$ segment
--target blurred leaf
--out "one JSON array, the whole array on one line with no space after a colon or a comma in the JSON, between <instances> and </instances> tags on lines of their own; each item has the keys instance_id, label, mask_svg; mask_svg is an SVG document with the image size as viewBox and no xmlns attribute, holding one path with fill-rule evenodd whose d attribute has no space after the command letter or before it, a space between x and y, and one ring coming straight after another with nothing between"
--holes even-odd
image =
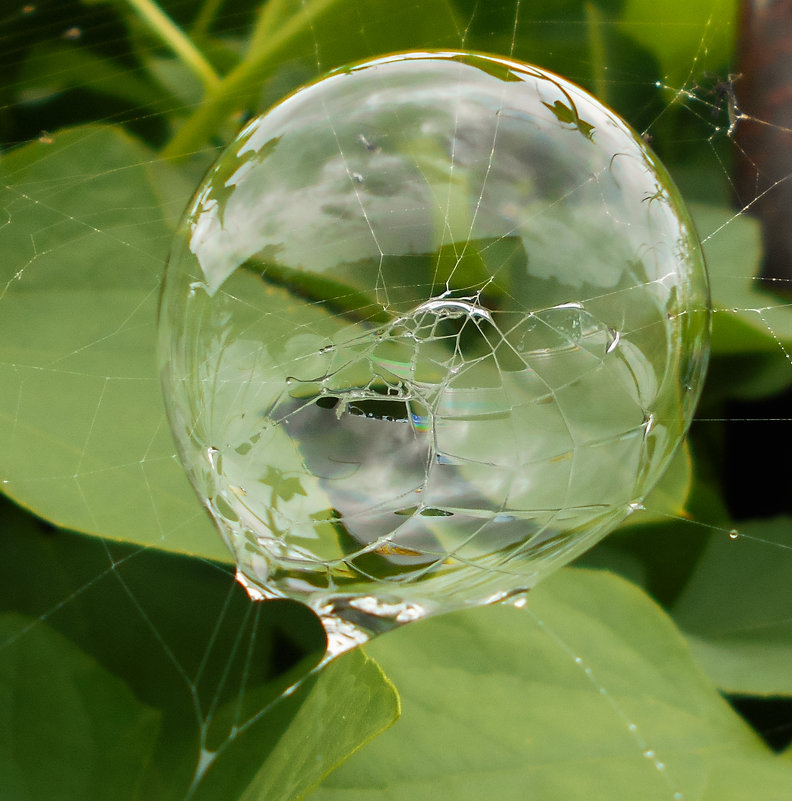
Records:
<instances>
[{"instance_id":1,"label":"blurred leaf","mask_svg":"<svg viewBox=\"0 0 792 801\"><path fill-rule=\"evenodd\" d=\"M764 290L758 275L762 253L760 229L757 222L746 215L736 215L730 208L693 203L690 208L699 233L704 241L704 248L710 279L714 313L712 347L714 353L779 352L779 341L792 342L792 305Z\"/></svg>"},{"instance_id":2,"label":"blurred leaf","mask_svg":"<svg viewBox=\"0 0 792 801\"><path fill-rule=\"evenodd\" d=\"M6 799L75 799L132 798L141 779L159 729L159 714L136 699L127 686L65 638L34 619L13 613L0 614L0 643L14 643L3 648L0 670L0 782Z\"/></svg>"},{"instance_id":3,"label":"blurred leaf","mask_svg":"<svg viewBox=\"0 0 792 801\"><path fill-rule=\"evenodd\" d=\"M314 67L318 57L321 62L321 71L326 71L358 59L410 49L453 47L459 43L460 23L453 5L445 0L424 0L412 3L383 3L379 0L357 0L353 3L341 0L284 0L278 3L277 18L254 38L252 43L255 48L267 47L271 39L297 17L302 15L304 22L299 36L294 38L289 58L307 58Z\"/></svg>"},{"instance_id":4,"label":"blurred leaf","mask_svg":"<svg viewBox=\"0 0 792 801\"><path fill-rule=\"evenodd\" d=\"M200 507L177 460L164 413L154 355L158 290L171 236L170 222L179 215L188 197L183 182L147 150L117 128L87 127L59 133L52 144L36 142L2 157L2 201L9 223L0 228L0 406L0 474L5 492L56 524L82 531L227 560L229 556Z\"/></svg>"},{"instance_id":5,"label":"blurred leaf","mask_svg":"<svg viewBox=\"0 0 792 801\"><path fill-rule=\"evenodd\" d=\"M195 152L219 132L224 137L235 135L238 125L228 126L229 120L237 120L242 113L262 111L299 86L329 71L363 59L399 51L459 47L462 27L453 6L446 0L424 0L406 4L384 3L380 0L285 0L278 2L270 15L265 5L259 18L259 28L252 35L252 45L242 62L225 76L216 90L209 92L202 103L177 131L164 152L167 157L180 157Z\"/></svg>"},{"instance_id":6,"label":"blurred leaf","mask_svg":"<svg viewBox=\"0 0 792 801\"><path fill-rule=\"evenodd\" d=\"M83 706L97 716L93 726L111 742L123 742L128 728L136 775L120 756L114 763L100 749L81 754L78 775L107 775L132 798L181 801L192 785L194 800L266 797L275 801L296 798L398 716L398 698L377 665L356 650L313 677L308 674L324 651L325 637L318 619L305 607L289 601L253 603L225 569L197 560L109 543L64 532L45 533L33 519L4 505L4 535L0 543L0 582L4 588L0 608L25 616L27 628L16 627L0 640L0 673L23 660L27 670L11 670L12 688L4 691L18 700L9 741L0 740L0 786L9 787L5 775L31 782L37 765L47 762L49 738L41 736L21 758L17 749L28 728L50 735L58 749L69 747L68 731L57 732L41 718L48 706L31 688L52 687L52 709ZM96 682L56 683L52 658L31 659L39 645L40 629L62 650L65 669L95 664ZM118 689L111 705L110 690L122 687L146 714L139 721L141 741L135 740L134 706L123 717L125 695ZM105 801L117 792L30 795L80 801ZM280 694L297 680L302 684L287 697ZM300 759L288 744L299 744Z\"/></svg>"},{"instance_id":7,"label":"blurred leaf","mask_svg":"<svg viewBox=\"0 0 792 801\"><path fill-rule=\"evenodd\" d=\"M693 576L673 608L674 618L689 636L694 656L722 690L735 694L792 695L792 596L789 591L789 552L792 548L792 518L780 517L772 520L741 523L738 527L740 535L735 541L725 535L713 537Z\"/></svg>"},{"instance_id":8,"label":"blurred leaf","mask_svg":"<svg viewBox=\"0 0 792 801\"><path fill-rule=\"evenodd\" d=\"M179 103L189 106L199 104L204 90L195 75L186 68L178 59L162 56L151 56L144 60L148 70L157 81L159 85L165 88Z\"/></svg>"},{"instance_id":9,"label":"blurred leaf","mask_svg":"<svg viewBox=\"0 0 792 801\"><path fill-rule=\"evenodd\" d=\"M705 387L705 401L709 407L715 402L727 399L736 399L744 401L756 401L781 392L792 384L792 372L789 368L789 360L781 347L773 351L757 353L720 353L710 360Z\"/></svg>"},{"instance_id":10,"label":"blurred leaf","mask_svg":"<svg viewBox=\"0 0 792 801\"><path fill-rule=\"evenodd\" d=\"M695 80L707 71L717 69L730 61L735 35L737 0L715 0L705 3L697 3L686 0L668 0L661 4L647 3L643 0L627 0L618 21L619 29L640 43L656 56L662 66L664 81L676 89Z\"/></svg>"},{"instance_id":11,"label":"blurred leaf","mask_svg":"<svg viewBox=\"0 0 792 801\"><path fill-rule=\"evenodd\" d=\"M375 642L369 649L399 686L404 710L400 723L346 763L310 796L311 801L375 801L496 798L501 801L586 799L590 801L667 801L675 797L711 801L782 800L792 793L792 766L776 759L725 702L691 660L683 637L656 605L632 585L609 574L566 569L529 594L528 609L491 608L440 617L401 629Z\"/></svg>"},{"instance_id":12,"label":"blurred leaf","mask_svg":"<svg viewBox=\"0 0 792 801\"><path fill-rule=\"evenodd\" d=\"M140 108L157 105L163 98L162 92L137 71L108 58L103 58L77 43L45 42L32 48L18 77L17 87L17 102L31 103L44 101L70 88L83 88L125 101Z\"/></svg>"}]
</instances>

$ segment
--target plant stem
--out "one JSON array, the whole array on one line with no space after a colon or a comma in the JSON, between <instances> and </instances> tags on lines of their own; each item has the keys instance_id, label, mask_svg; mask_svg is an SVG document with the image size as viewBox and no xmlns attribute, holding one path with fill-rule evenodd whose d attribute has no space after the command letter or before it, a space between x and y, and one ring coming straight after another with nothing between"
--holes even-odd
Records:
<instances>
[{"instance_id":1,"label":"plant stem","mask_svg":"<svg viewBox=\"0 0 792 801\"><path fill-rule=\"evenodd\" d=\"M205 0L193 24L190 32L192 37L196 39L200 39L208 33L218 12L225 1L226 0Z\"/></svg>"},{"instance_id":2,"label":"plant stem","mask_svg":"<svg viewBox=\"0 0 792 801\"><path fill-rule=\"evenodd\" d=\"M201 81L206 91L211 91L220 83L220 79L204 56L184 33L153 0L126 0L149 28L153 32L162 40Z\"/></svg>"},{"instance_id":3,"label":"plant stem","mask_svg":"<svg viewBox=\"0 0 792 801\"><path fill-rule=\"evenodd\" d=\"M244 60L217 84L209 90L202 104L183 125L162 152L163 158L172 159L186 156L202 147L222 122L260 86L268 69L288 52L292 51L296 40L301 36L313 30L317 16L326 12L342 0L314 0L303 6L303 12L286 19L272 34L267 43L267 47L259 50L250 50Z\"/></svg>"},{"instance_id":4,"label":"plant stem","mask_svg":"<svg viewBox=\"0 0 792 801\"><path fill-rule=\"evenodd\" d=\"M585 9L587 34L594 86L594 93L602 103L607 103L607 86L605 74L606 70L605 63L605 50L602 29L603 24L602 13L596 4L586 1Z\"/></svg>"},{"instance_id":5,"label":"plant stem","mask_svg":"<svg viewBox=\"0 0 792 801\"><path fill-rule=\"evenodd\" d=\"M255 53L260 50L265 50L272 35L279 25L288 15L288 0L267 0L258 12L256 22L253 28L248 47L248 55Z\"/></svg>"}]
</instances>

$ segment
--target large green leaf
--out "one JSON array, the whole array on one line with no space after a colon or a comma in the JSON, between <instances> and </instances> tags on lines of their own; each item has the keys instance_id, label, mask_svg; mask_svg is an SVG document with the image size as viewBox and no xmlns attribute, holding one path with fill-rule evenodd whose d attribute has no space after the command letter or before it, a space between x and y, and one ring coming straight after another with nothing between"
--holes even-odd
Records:
<instances>
[{"instance_id":1,"label":"large green leaf","mask_svg":"<svg viewBox=\"0 0 792 801\"><path fill-rule=\"evenodd\" d=\"M352 758L309 797L313 801L476 799L559 801L668 801L681 798L699 801L780 801L792 794L792 766L776 759L728 706L690 658L684 639L662 612L635 587L608 574L567 569L530 594L527 609L491 608L443 617L407 627L375 642L370 649L400 688L404 711L399 724Z\"/></svg>"},{"instance_id":2,"label":"large green leaf","mask_svg":"<svg viewBox=\"0 0 792 801\"><path fill-rule=\"evenodd\" d=\"M619 29L640 43L656 56L662 66L664 79L672 88L677 89L698 79L709 70L718 69L730 59L735 34L736 0L713 0L703 3L686 0L666 0L662 4L648 3L643 0L627 0L617 22Z\"/></svg>"},{"instance_id":3,"label":"large green leaf","mask_svg":"<svg viewBox=\"0 0 792 801\"><path fill-rule=\"evenodd\" d=\"M55 98L64 91L74 88L80 88L99 93L119 101L123 101L134 107L144 108L150 106L162 105L162 91L127 66L108 58L102 58L89 50L74 43L50 41L33 46L22 68L17 82L17 99L23 103L36 103Z\"/></svg>"},{"instance_id":4,"label":"large green leaf","mask_svg":"<svg viewBox=\"0 0 792 801\"><path fill-rule=\"evenodd\" d=\"M710 278L714 313L712 347L715 354L737 354L749 352L773 352L783 359L783 352L779 347L779 342L792 342L792 306L767 290L769 286L758 277L762 254L760 229L757 221L745 215L738 215L727 207L696 204L691 204L691 210L704 246Z\"/></svg>"},{"instance_id":5,"label":"large green leaf","mask_svg":"<svg viewBox=\"0 0 792 801\"><path fill-rule=\"evenodd\" d=\"M141 779L157 735L159 715L134 697L127 686L65 638L33 618L11 613L0 614L0 643L14 642L13 647L4 647L0 664L0 780L4 798L23 801L47 798L72 799L130 798Z\"/></svg>"},{"instance_id":6,"label":"large green leaf","mask_svg":"<svg viewBox=\"0 0 792 801\"><path fill-rule=\"evenodd\" d=\"M719 687L730 693L792 696L792 598L789 591L789 552L792 547L792 518L781 517L770 520L740 523L738 539L732 539L725 534L712 539L688 585L673 608L674 618L689 635L693 653Z\"/></svg>"},{"instance_id":7,"label":"large green leaf","mask_svg":"<svg viewBox=\"0 0 792 801\"><path fill-rule=\"evenodd\" d=\"M0 471L5 492L47 519L68 528L226 560L228 555L193 494L176 459L161 400L154 354L157 297L170 238L170 223L186 202L187 192L181 180L145 148L116 128L88 127L59 133L52 144L37 142L4 156L0 162L2 203L8 221L0 230Z\"/></svg>"},{"instance_id":8,"label":"large green leaf","mask_svg":"<svg viewBox=\"0 0 792 801\"><path fill-rule=\"evenodd\" d=\"M377 665L357 650L311 674L325 646L324 630L309 609L292 602L252 603L225 568L194 559L109 543L69 533L45 530L31 517L2 504L3 536L0 540L0 612L8 622L0 632L0 782L4 798L103 801L110 798L164 801L204 801L266 798L270 801L292 801L323 778L334 766L396 719L399 699ZM43 793L45 780L51 784L74 748L74 775L63 780L59 792ZM7 788L26 784L43 792L8 797ZM297 689L286 696L281 693L297 681ZM90 738L102 741L80 750ZM39 770L52 756L52 769Z\"/></svg>"}]
</instances>

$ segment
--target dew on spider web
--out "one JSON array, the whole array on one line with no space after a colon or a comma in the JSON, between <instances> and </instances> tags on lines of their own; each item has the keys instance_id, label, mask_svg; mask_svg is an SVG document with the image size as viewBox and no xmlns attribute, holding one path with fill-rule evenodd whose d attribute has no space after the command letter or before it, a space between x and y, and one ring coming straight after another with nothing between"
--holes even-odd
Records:
<instances>
[{"instance_id":1,"label":"dew on spider web","mask_svg":"<svg viewBox=\"0 0 792 801\"><path fill-rule=\"evenodd\" d=\"M200 185L178 233L168 267L161 311L161 358L170 417L187 471L237 560L238 576L254 597L293 597L311 604L331 627L357 632L350 644L399 622L520 593L600 539L641 505L684 435L695 405L706 361L709 318L706 277L700 250L677 191L656 159L628 126L581 89L551 73L510 60L455 52L405 53L346 68L310 85L246 126Z\"/></svg>"}]
</instances>

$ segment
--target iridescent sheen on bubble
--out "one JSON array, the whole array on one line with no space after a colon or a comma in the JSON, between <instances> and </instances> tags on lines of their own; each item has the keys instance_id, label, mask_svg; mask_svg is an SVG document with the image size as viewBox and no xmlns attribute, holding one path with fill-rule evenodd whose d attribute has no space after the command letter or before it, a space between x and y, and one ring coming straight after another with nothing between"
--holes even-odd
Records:
<instances>
[{"instance_id":1,"label":"iridescent sheen on bubble","mask_svg":"<svg viewBox=\"0 0 792 801\"><path fill-rule=\"evenodd\" d=\"M707 358L709 321L707 281L700 248L677 191L656 158L624 122L581 89L550 72L504 59L454 51L391 55L332 73L250 122L222 155L195 194L175 238L162 297L160 355L170 419L187 472L237 561L239 577L255 597L298 597L330 619L364 630L519 593L599 540L638 506L663 472L689 425Z\"/></svg>"}]
</instances>

